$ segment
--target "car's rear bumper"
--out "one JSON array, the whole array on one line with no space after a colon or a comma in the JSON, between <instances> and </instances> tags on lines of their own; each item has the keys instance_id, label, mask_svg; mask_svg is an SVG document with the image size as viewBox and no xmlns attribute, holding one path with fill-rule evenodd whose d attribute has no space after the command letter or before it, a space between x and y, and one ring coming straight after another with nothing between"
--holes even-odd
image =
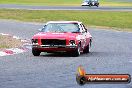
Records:
<instances>
[{"instance_id":1,"label":"car's rear bumper","mask_svg":"<svg viewBox=\"0 0 132 88\"><path fill-rule=\"evenodd\" d=\"M69 52L75 50L77 47L77 45L61 45L57 46L43 45L39 46L41 45L32 45L32 48L36 49L42 52L55 52L62 51L66 52L64 51Z\"/></svg>"}]
</instances>

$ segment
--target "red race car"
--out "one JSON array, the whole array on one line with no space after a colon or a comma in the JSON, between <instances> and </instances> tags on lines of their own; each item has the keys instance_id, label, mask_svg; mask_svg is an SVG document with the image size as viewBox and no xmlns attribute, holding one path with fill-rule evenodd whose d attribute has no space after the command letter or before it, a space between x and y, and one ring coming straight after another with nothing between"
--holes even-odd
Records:
<instances>
[{"instance_id":1,"label":"red race car","mask_svg":"<svg viewBox=\"0 0 132 88\"><path fill-rule=\"evenodd\" d=\"M89 53L90 52L90 48L92 40L92 36L91 35L82 23L83 22L73 21L50 21L48 22L44 25L44 26L40 31L40 32L32 37L32 54L35 56L39 56L41 52L53 53L56 52L65 52L73 55L74 56L79 56L81 52L85 53Z\"/></svg>"}]
</instances>

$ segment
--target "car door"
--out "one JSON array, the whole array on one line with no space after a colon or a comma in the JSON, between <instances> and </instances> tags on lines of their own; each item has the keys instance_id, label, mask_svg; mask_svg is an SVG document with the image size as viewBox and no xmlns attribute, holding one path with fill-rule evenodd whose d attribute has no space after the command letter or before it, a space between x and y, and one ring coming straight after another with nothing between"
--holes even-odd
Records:
<instances>
[{"instance_id":1,"label":"car door","mask_svg":"<svg viewBox=\"0 0 132 88\"><path fill-rule=\"evenodd\" d=\"M84 47L88 45L90 41L90 38L89 33L85 26L82 24L82 27L84 31L84 38L85 36L84 43Z\"/></svg>"}]
</instances>

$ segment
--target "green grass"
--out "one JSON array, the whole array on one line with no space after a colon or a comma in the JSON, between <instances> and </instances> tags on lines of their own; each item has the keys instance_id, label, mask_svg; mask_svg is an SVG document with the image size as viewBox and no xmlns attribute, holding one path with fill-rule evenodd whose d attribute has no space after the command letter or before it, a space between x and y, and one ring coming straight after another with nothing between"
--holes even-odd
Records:
<instances>
[{"instance_id":1,"label":"green grass","mask_svg":"<svg viewBox=\"0 0 132 88\"><path fill-rule=\"evenodd\" d=\"M9 48L9 46L4 45L0 45L0 49L7 48Z\"/></svg>"},{"instance_id":2,"label":"green grass","mask_svg":"<svg viewBox=\"0 0 132 88\"><path fill-rule=\"evenodd\" d=\"M0 49L6 48L10 48L9 47L4 41L6 40L2 40L6 37L3 37L1 34L0 37Z\"/></svg>"},{"instance_id":3,"label":"green grass","mask_svg":"<svg viewBox=\"0 0 132 88\"><path fill-rule=\"evenodd\" d=\"M23 21L34 22L42 22L42 23L52 20L71 20L82 21L85 25L92 26L98 26L109 27L122 28L119 30L128 31L132 31L132 12L117 12L101 11L45 11L29 10L22 10L0 9L0 19L11 19Z\"/></svg>"},{"instance_id":4,"label":"green grass","mask_svg":"<svg viewBox=\"0 0 132 88\"><path fill-rule=\"evenodd\" d=\"M83 0L0 0L0 4L19 4L34 5L69 5L76 6L80 6L80 4L81 4ZM107 6L132 6L132 2L130 2L126 0L125 1L123 0L100 0L100 5Z\"/></svg>"},{"instance_id":5,"label":"green grass","mask_svg":"<svg viewBox=\"0 0 132 88\"><path fill-rule=\"evenodd\" d=\"M13 38L9 36L4 35L0 35L0 50L6 48L11 48L18 47L22 45L21 41Z\"/></svg>"}]
</instances>

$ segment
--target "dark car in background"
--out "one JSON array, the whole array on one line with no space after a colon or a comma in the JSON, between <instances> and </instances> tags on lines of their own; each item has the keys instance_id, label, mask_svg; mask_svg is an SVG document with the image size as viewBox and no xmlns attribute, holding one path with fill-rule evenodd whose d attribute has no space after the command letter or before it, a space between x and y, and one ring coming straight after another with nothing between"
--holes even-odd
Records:
<instances>
[{"instance_id":1,"label":"dark car in background","mask_svg":"<svg viewBox=\"0 0 132 88\"><path fill-rule=\"evenodd\" d=\"M80 5L83 6L89 6L89 7L93 6L97 6L98 8L99 4L99 1L97 0L84 0L82 4Z\"/></svg>"}]
</instances>

